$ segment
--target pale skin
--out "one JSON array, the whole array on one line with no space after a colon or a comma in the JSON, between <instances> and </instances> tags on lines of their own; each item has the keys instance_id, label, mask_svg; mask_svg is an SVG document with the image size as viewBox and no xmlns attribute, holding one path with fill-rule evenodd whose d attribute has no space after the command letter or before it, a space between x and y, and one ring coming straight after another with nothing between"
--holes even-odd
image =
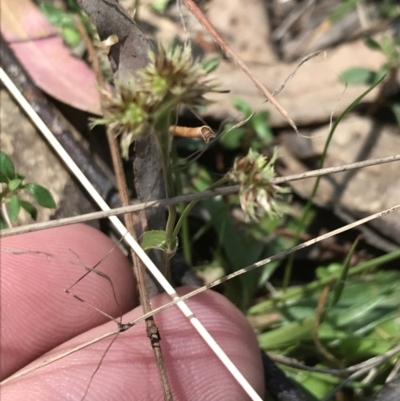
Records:
<instances>
[{"instance_id":1,"label":"pale skin","mask_svg":"<svg viewBox=\"0 0 400 401\"><path fill-rule=\"evenodd\" d=\"M110 239L94 229L84 225L70 226L1 239L1 361L0 370L1 380L23 369L33 361L42 361L117 328L116 324L64 291L86 272L84 266L93 267L115 246ZM246 395L175 306L155 316L161 335L166 365L174 399L183 401L246 400ZM107 401L134 400L163 400L162 393L152 352L143 322L119 335L107 353L89 388L85 400ZM1 401L35 400L81 400L108 344L115 337L110 337L6 384L1 389ZM256 390L263 396L263 376L260 353L255 336L246 319L237 308L219 294L209 291L185 301ZM120 308L115 301L108 281L92 273L71 290L76 294L112 316L119 317L121 308L124 324L141 315L141 308L135 305L135 287L129 262L117 248L96 268L108 275L112 281ZM153 308L167 303L170 299L165 293L152 300ZM190 288L179 288L179 294L187 293Z\"/></svg>"}]
</instances>

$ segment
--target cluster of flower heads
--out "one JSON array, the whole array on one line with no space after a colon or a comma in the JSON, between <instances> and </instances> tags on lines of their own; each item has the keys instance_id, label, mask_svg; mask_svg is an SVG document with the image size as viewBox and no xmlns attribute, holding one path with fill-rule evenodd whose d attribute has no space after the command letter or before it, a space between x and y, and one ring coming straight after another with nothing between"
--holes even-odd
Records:
<instances>
[{"instance_id":1,"label":"cluster of flower heads","mask_svg":"<svg viewBox=\"0 0 400 401\"><path fill-rule=\"evenodd\" d=\"M206 72L198 62L194 62L190 46L176 47L167 51L159 45L156 53L150 51L148 66L137 73L137 78L131 79L129 84L116 83L116 88L111 92L103 90L103 107L104 113L103 118L95 120L93 125L104 124L113 129L116 134L121 136L121 146L122 156L127 158L129 146L142 135L151 132L159 117L170 111L174 111L179 104L184 104L192 106L206 105L208 101L204 98L205 94L215 91L215 87L205 79Z\"/></svg>"},{"instance_id":2,"label":"cluster of flower heads","mask_svg":"<svg viewBox=\"0 0 400 401\"><path fill-rule=\"evenodd\" d=\"M245 221L257 221L266 215L272 218L276 218L281 216L283 212L279 204L279 199L282 194L290 192L288 188L283 188L270 182L275 176L274 164L278 156L276 149L269 162L266 157L250 149L248 154L245 157L237 158L232 169L227 175L230 180L240 184L239 197L241 206L245 216Z\"/></svg>"}]
</instances>

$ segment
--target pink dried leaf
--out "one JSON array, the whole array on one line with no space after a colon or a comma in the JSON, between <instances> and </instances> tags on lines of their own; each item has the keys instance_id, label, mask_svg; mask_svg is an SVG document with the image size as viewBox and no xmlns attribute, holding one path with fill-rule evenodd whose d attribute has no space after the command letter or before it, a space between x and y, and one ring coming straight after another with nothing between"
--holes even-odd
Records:
<instances>
[{"instance_id":1,"label":"pink dried leaf","mask_svg":"<svg viewBox=\"0 0 400 401\"><path fill-rule=\"evenodd\" d=\"M101 116L100 99L95 74L83 61L73 56L70 51L63 43L55 28L49 23L39 9L29 0L2 0L1 25L1 33L20 62L38 87L56 99L78 109Z\"/></svg>"}]
</instances>

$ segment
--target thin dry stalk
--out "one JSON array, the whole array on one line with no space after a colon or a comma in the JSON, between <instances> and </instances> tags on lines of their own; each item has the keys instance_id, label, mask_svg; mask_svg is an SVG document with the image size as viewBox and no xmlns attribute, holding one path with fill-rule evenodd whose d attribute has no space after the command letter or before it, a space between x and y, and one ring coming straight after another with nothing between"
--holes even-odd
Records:
<instances>
[{"instance_id":1,"label":"thin dry stalk","mask_svg":"<svg viewBox=\"0 0 400 401\"><path fill-rule=\"evenodd\" d=\"M160 343L161 338L153 316L151 316L145 320L147 335L154 353L156 365L159 373L163 393L165 401L173 401L172 393L168 379L165 363ZM107 137L111 153L113 165L122 206L128 206L130 205L125 174L123 167L122 159L118 142L112 130L107 127ZM151 306L145 280L145 267L135 252L131 248L131 255L133 263L133 269L137 282L139 293L140 302L145 313L151 312ZM80 19L76 18L78 28L87 48L92 67L95 72L100 90L101 97L105 87L104 79L100 69L97 55L92 43ZM135 229L138 226L137 221L137 216L132 213L128 213L124 215L125 224L128 231L137 242L138 236L142 233L137 233ZM93 375L97 372L97 368Z\"/></svg>"},{"instance_id":2,"label":"thin dry stalk","mask_svg":"<svg viewBox=\"0 0 400 401\"><path fill-rule=\"evenodd\" d=\"M52 221L38 223L10 229L5 229L0 232L0 238L25 233L37 231L49 228L79 223L87 221L121 215L126 213L135 212L151 208L165 207L171 205L205 199L209 197L230 195L239 192L239 186L235 185L192 194L183 195L168 199L151 201L136 204L125 207L116 208L104 211L94 212L78 216L70 217ZM314 170L304 173L281 177L277 177L271 180L271 183L276 185L299 180L348 171L360 168L398 161L400 161L400 155L396 155L374 159L338 166Z\"/></svg>"},{"instance_id":3,"label":"thin dry stalk","mask_svg":"<svg viewBox=\"0 0 400 401\"><path fill-rule=\"evenodd\" d=\"M182 0L188 9L196 18L199 22L207 31L226 54L228 56L236 63L251 80L260 92L264 95L267 100L271 102L278 111L286 120L297 133L299 132L294 122L283 107L278 103L274 97L269 91L250 70L233 49L228 46L208 19L192 0Z\"/></svg>"},{"instance_id":4,"label":"thin dry stalk","mask_svg":"<svg viewBox=\"0 0 400 401\"><path fill-rule=\"evenodd\" d=\"M203 139L205 143L209 143L210 140L216 137L216 135L210 127L206 125L198 127L186 127L174 125L169 127L169 132L175 136L191 138Z\"/></svg>"},{"instance_id":5,"label":"thin dry stalk","mask_svg":"<svg viewBox=\"0 0 400 401\"><path fill-rule=\"evenodd\" d=\"M320 340L318 332L321 321L322 323L324 307L332 285L334 281L330 280L332 281L326 285L323 289L318 300L317 308L316 310L314 322L312 330L312 337L317 349L327 360L336 365L339 364L338 360L325 348Z\"/></svg>"},{"instance_id":6,"label":"thin dry stalk","mask_svg":"<svg viewBox=\"0 0 400 401\"><path fill-rule=\"evenodd\" d=\"M290 358L282 355L268 354L271 359L280 364L292 367L297 369L306 371L324 373L340 377L362 370L367 369L371 369L381 364L387 360L391 358L400 352L400 345L399 345L381 355L371 358L358 364L353 365L346 368L340 369L326 369L317 367L313 367L305 365L294 358Z\"/></svg>"}]
</instances>

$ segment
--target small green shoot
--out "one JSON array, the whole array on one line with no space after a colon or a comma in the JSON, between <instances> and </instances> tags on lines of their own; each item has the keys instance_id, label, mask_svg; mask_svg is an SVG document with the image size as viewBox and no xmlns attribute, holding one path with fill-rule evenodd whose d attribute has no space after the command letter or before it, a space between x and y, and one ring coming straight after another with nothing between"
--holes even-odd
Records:
<instances>
[{"instance_id":1,"label":"small green shoot","mask_svg":"<svg viewBox=\"0 0 400 401\"><path fill-rule=\"evenodd\" d=\"M243 100L239 98L234 98L232 102L235 108L242 113L244 118L249 120L243 125L239 127L234 127L234 124L230 123L225 126L226 134L221 136L219 142L225 147L232 150L239 149L245 149L250 148L257 151L261 150L263 146L270 144L274 139L272 131L268 124L269 115L269 111L259 111L253 114L253 113L249 105Z\"/></svg>"},{"instance_id":2,"label":"small green shoot","mask_svg":"<svg viewBox=\"0 0 400 401\"><path fill-rule=\"evenodd\" d=\"M25 191L31 194L37 203L41 206L47 208L55 208L56 204L50 192L45 188L37 184L29 183L24 183L24 177L15 171L14 163L4 152L0 151L0 184L2 188L0 194L1 213L0 224L0 229L11 227L16 221L19 215L21 208L28 212L35 221L37 217L37 209L30 202L20 198L21 192Z\"/></svg>"},{"instance_id":3,"label":"small green shoot","mask_svg":"<svg viewBox=\"0 0 400 401\"><path fill-rule=\"evenodd\" d=\"M158 249L163 251L167 251L167 241L166 232L163 230L152 230L144 232L141 242L141 247L146 251L152 249ZM176 249L178 245L178 241L176 241L175 249Z\"/></svg>"},{"instance_id":4,"label":"small green shoot","mask_svg":"<svg viewBox=\"0 0 400 401\"><path fill-rule=\"evenodd\" d=\"M153 0L153 2L151 4L151 8L156 12L162 14L167 8L169 1L170 0Z\"/></svg>"},{"instance_id":5,"label":"small green shoot","mask_svg":"<svg viewBox=\"0 0 400 401\"><path fill-rule=\"evenodd\" d=\"M52 25L61 29L61 34L65 43L66 43L68 47L73 48L77 46L80 43L81 39L80 35L75 25L74 18L74 14L62 10L49 3L42 3L40 7L42 11L48 20Z\"/></svg>"},{"instance_id":6,"label":"small green shoot","mask_svg":"<svg viewBox=\"0 0 400 401\"><path fill-rule=\"evenodd\" d=\"M67 46L73 49L77 47L81 42L82 39L74 21L76 15L80 17L88 33L92 33L93 30L87 16L82 13L74 0L67 0L67 12L49 3L41 3L40 8L47 19L52 25L60 29L64 41Z\"/></svg>"},{"instance_id":7,"label":"small green shoot","mask_svg":"<svg viewBox=\"0 0 400 401\"><path fill-rule=\"evenodd\" d=\"M341 73L339 78L341 82L343 82L349 85L372 85L381 79L385 74L389 74L389 72L397 70L400 65L400 54L398 49L399 41L398 39L386 35L382 38L380 43L378 42L370 36L364 37L364 42L366 46L373 50L379 51L385 55L386 61L378 71L376 71L360 67L353 67L348 69Z\"/></svg>"},{"instance_id":8,"label":"small green shoot","mask_svg":"<svg viewBox=\"0 0 400 401\"><path fill-rule=\"evenodd\" d=\"M356 7L357 3L361 1L359 0L345 0L341 2L340 3L331 14L329 18L329 19L331 23L335 23L341 19Z\"/></svg>"},{"instance_id":9,"label":"small green shoot","mask_svg":"<svg viewBox=\"0 0 400 401\"><path fill-rule=\"evenodd\" d=\"M350 68L346 70L340 74L340 81L349 85L371 85L376 82L379 78L381 73L366 68L358 67L353 67L355 68Z\"/></svg>"}]
</instances>

